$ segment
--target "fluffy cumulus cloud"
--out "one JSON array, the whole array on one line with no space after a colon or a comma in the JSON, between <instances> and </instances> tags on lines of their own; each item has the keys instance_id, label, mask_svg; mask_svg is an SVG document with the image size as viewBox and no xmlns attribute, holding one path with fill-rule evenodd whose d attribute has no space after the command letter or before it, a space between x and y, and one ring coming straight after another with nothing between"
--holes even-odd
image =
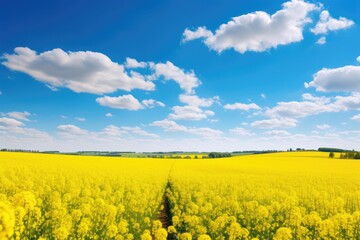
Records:
<instances>
[{"instance_id":1,"label":"fluffy cumulus cloud","mask_svg":"<svg viewBox=\"0 0 360 240\"><path fill-rule=\"evenodd\" d=\"M29 121L31 120L27 117L31 116L31 113L30 113L26 111L22 112L14 111L12 112L4 113L0 113L0 115L5 116L16 119L23 121Z\"/></svg>"},{"instance_id":2,"label":"fluffy cumulus cloud","mask_svg":"<svg viewBox=\"0 0 360 240\"><path fill-rule=\"evenodd\" d=\"M144 100L140 103L138 99L136 99L133 95L129 94L121 96L115 97L106 96L97 98L96 100L100 105L112 108L119 109L125 109L135 111L146 108L152 108L156 106L164 107L166 105L161 102L152 99L148 99Z\"/></svg>"},{"instance_id":3,"label":"fluffy cumulus cloud","mask_svg":"<svg viewBox=\"0 0 360 240\"><path fill-rule=\"evenodd\" d=\"M360 92L360 66L355 66L350 65L342 67L332 69L324 68L316 73L315 73L313 77L313 81L309 82L310 83L305 83L305 87L314 87L317 91L326 92L338 92L342 91L347 92Z\"/></svg>"},{"instance_id":4,"label":"fluffy cumulus cloud","mask_svg":"<svg viewBox=\"0 0 360 240\"><path fill-rule=\"evenodd\" d=\"M188 106L203 107L209 107L213 105L214 103L219 101L219 97L217 96L210 98L201 98L196 95L182 94L179 96L179 100L183 103L190 105Z\"/></svg>"},{"instance_id":5,"label":"fluffy cumulus cloud","mask_svg":"<svg viewBox=\"0 0 360 240\"><path fill-rule=\"evenodd\" d=\"M112 108L121 109L133 110L134 111L139 110L144 108L144 106L134 97L130 94L126 95L115 97L106 96L98 98L96 100L100 105Z\"/></svg>"},{"instance_id":6,"label":"fluffy cumulus cloud","mask_svg":"<svg viewBox=\"0 0 360 240\"><path fill-rule=\"evenodd\" d=\"M253 127L264 129L270 129L277 128L281 129L286 128L291 128L296 127L298 122L296 119L290 118L273 118L271 119L259 120L252 123L251 124L252 128Z\"/></svg>"},{"instance_id":7,"label":"fluffy cumulus cloud","mask_svg":"<svg viewBox=\"0 0 360 240\"><path fill-rule=\"evenodd\" d=\"M310 31L317 35L320 34L326 34L331 31L336 31L341 29L345 29L350 27L355 24L354 23L353 21L348 19L344 17L339 17L341 18L337 19L331 17L329 12L325 10L323 11L322 11L320 15L320 19L314 28L310 29L312 30Z\"/></svg>"},{"instance_id":8,"label":"fluffy cumulus cloud","mask_svg":"<svg viewBox=\"0 0 360 240\"><path fill-rule=\"evenodd\" d=\"M252 136L257 135L251 131L244 128L238 127L236 128L234 128L229 130L231 134L238 136Z\"/></svg>"},{"instance_id":9,"label":"fluffy cumulus cloud","mask_svg":"<svg viewBox=\"0 0 360 240\"><path fill-rule=\"evenodd\" d=\"M236 51L243 53L249 51L262 52L271 48L275 48L280 45L285 45L303 40L303 27L312 20L308 18L309 13L319 8L315 5L301 0L294 0L283 3L283 8L272 15L262 11L255 12L235 17L230 21L220 26L214 33L208 30L204 27L200 27L194 31L186 29L183 34L183 41L185 42L203 37L205 43L209 48L218 52L233 48Z\"/></svg>"},{"instance_id":10,"label":"fluffy cumulus cloud","mask_svg":"<svg viewBox=\"0 0 360 240\"><path fill-rule=\"evenodd\" d=\"M259 110L262 108L257 105L258 104L252 103L248 104L240 103L236 103L232 104L228 104L224 105L224 108L230 110L241 110L245 111L254 110Z\"/></svg>"},{"instance_id":11,"label":"fluffy cumulus cloud","mask_svg":"<svg viewBox=\"0 0 360 240\"><path fill-rule=\"evenodd\" d=\"M143 68L147 67L148 64L145 62L140 62L135 59L131 58L126 58L125 67L128 68Z\"/></svg>"},{"instance_id":12,"label":"fluffy cumulus cloud","mask_svg":"<svg viewBox=\"0 0 360 240\"><path fill-rule=\"evenodd\" d=\"M194 93L194 88L198 87L201 83L199 79L198 79L193 71L187 72L186 72L173 64L172 62L168 61L165 63L158 63L153 65L152 67L155 72L156 77L162 77L166 80L173 80L177 83L178 83L181 89L182 89L188 94Z\"/></svg>"},{"instance_id":13,"label":"fluffy cumulus cloud","mask_svg":"<svg viewBox=\"0 0 360 240\"><path fill-rule=\"evenodd\" d=\"M16 47L13 54L4 54L5 61L2 64L12 70L22 72L31 76L35 79L48 85L55 88L62 87L68 88L75 92L84 92L97 94L110 93L119 90L131 91L133 89L154 90L155 86L153 82L137 77L131 78L124 70L124 66L112 61L105 55L101 53L88 51L66 52L61 49L55 49L38 54L35 51L25 47Z\"/></svg>"},{"instance_id":14,"label":"fluffy cumulus cloud","mask_svg":"<svg viewBox=\"0 0 360 240\"><path fill-rule=\"evenodd\" d=\"M198 120L202 120L214 115L215 114L214 112L209 110L205 110L205 111L198 107L194 106L175 106L172 108L173 112L174 113L169 114L168 118L172 120L193 120L197 121Z\"/></svg>"},{"instance_id":15,"label":"fluffy cumulus cloud","mask_svg":"<svg viewBox=\"0 0 360 240\"><path fill-rule=\"evenodd\" d=\"M207 138L213 138L220 137L223 133L222 131L209 128L205 128L185 127L187 126L177 124L176 122L171 120L166 119L164 120L156 121L149 125L163 128L165 131L172 132L181 132L188 133Z\"/></svg>"}]
</instances>

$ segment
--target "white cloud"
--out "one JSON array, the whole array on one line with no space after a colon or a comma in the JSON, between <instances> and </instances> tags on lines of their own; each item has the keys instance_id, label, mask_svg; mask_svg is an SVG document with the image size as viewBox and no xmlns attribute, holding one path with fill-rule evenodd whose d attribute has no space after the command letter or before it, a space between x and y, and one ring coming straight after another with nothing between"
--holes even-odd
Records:
<instances>
[{"instance_id":1,"label":"white cloud","mask_svg":"<svg viewBox=\"0 0 360 240\"><path fill-rule=\"evenodd\" d=\"M59 125L57 128L58 134L63 137L68 138L76 138L74 137L89 135L89 132L86 130L80 128L74 125L69 124L67 125Z\"/></svg>"},{"instance_id":2,"label":"white cloud","mask_svg":"<svg viewBox=\"0 0 360 240\"><path fill-rule=\"evenodd\" d=\"M124 109L136 111L144 108L144 106L134 97L130 94L126 95L115 97L106 96L98 98L96 100L100 105L118 109Z\"/></svg>"},{"instance_id":3,"label":"white cloud","mask_svg":"<svg viewBox=\"0 0 360 240\"><path fill-rule=\"evenodd\" d=\"M305 83L305 87L315 87L317 91L326 92L338 92L342 91L347 92L360 92L360 66L354 66L348 65L350 66L346 66L332 69L324 68L316 73L313 77L313 81L309 83Z\"/></svg>"},{"instance_id":4,"label":"white cloud","mask_svg":"<svg viewBox=\"0 0 360 240\"><path fill-rule=\"evenodd\" d=\"M273 118L271 119L261 120L251 123L251 126L254 127L263 129L284 128L292 128L297 126L297 120L292 118Z\"/></svg>"},{"instance_id":5,"label":"white cloud","mask_svg":"<svg viewBox=\"0 0 360 240\"><path fill-rule=\"evenodd\" d=\"M209 107L213 105L214 103L219 101L219 97L217 96L216 96L212 98L201 98L196 95L181 94L179 97L180 101L191 106L200 107Z\"/></svg>"},{"instance_id":6,"label":"white cloud","mask_svg":"<svg viewBox=\"0 0 360 240\"><path fill-rule=\"evenodd\" d=\"M278 105L266 111L265 114L270 117L279 117L296 118L300 118L305 117L310 115L314 115L326 111L326 107L321 103L317 102L303 101L300 102L296 101L293 101L289 102L280 102L276 104Z\"/></svg>"},{"instance_id":7,"label":"white cloud","mask_svg":"<svg viewBox=\"0 0 360 240\"><path fill-rule=\"evenodd\" d=\"M329 107L331 110L335 112L353 110L360 110L360 93L353 93L352 95L348 96L336 96L335 99L334 103L330 104Z\"/></svg>"},{"instance_id":8,"label":"white cloud","mask_svg":"<svg viewBox=\"0 0 360 240\"><path fill-rule=\"evenodd\" d=\"M331 31L334 31L351 27L354 23L354 22L344 17L340 17L339 19L332 18L327 10L323 10L320 15L320 19L314 28L311 29L311 33L312 32L317 35L320 34L326 34Z\"/></svg>"},{"instance_id":9,"label":"white cloud","mask_svg":"<svg viewBox=\"0 0 360 240\"><path fill-rule=\"evenodd\" d=\"M31 120L27 117L31 116L31 113L27 112L28 111L20 112L15 111L13 112L9 112L5 114L1 114L4 115L5 115L11 118L12 118L24 121L29 121Z\"/></svg>"},{"instance_id":10,"label":"white cloud","mask_svg":"<svg viewBox=\"0 0 360 240\"><path fill-rule=\"evenodd\" d=\"M321 130L324 130L332 128L331 127L331 126L327 124L320 124L322 125L318 125L315 127Z\"/></svg>"},{"instance_id":11,"label":"white cloud","mask_svg":"<svg viewBox=\"0 0 360 240\"><path fill-rule=\"evenodd\" d=\"M126 58L125 67L128 68L143 68L147 67L147 63L145 62L140 62L135 59L130 58Z\"/></svg>"},{"instance_id":12,"label":"white cloud","mask_svg":"<svg viewBox=\"0 0 360 240\"><path fill-rule=\"evenodd\" d=\"M87 120L85 118L77 117L76 116L76 120L83 122Z\"/></svg>"},{"instance_id":13,"label":"white cloud","mask_svg":"<svg viewBox=\"0 0 360 240\"><path fill-rule=\"evenodd\" d=\"M108 117L113 117L113 114L111 113L106 113L105 116Z\"/></svg>"},{"instance_id":14,"label":"white cloud","mask_svg":"<svg viewBox=\"0 0 360 240\"><path fill-rule=\"evenodd\" d=\"M317 40L316 44L321 45L327 44L326 43L326 37L323 36L321 37Z\"/></svg>"},{"instance_id":15,"label":"white cloud","mask_svg":"<svg viewBox=\"0 0 360 240\"><path fill-rule=\"evenodd\" d=\"M257 135L251 131L244 128L238 127L236 128L234 128L229 130L231 134L233 134L239 136L252 136Z\"/></svg>"},{"instance_id":16,"label":"white cloud","mask_svg":"<svg viewBox=\"0 0 360 240\"><path fill-rule=\"evenodd\" d=\"M40 131L36 129L30 128L26 128L24 123L12 118L11 118L4 117L0 118L0 135L5 134L2 137L6 138L11 137L13 141L15 139L21 143L24 138L28 139L28 138L41 140L45 139L49 140L50 136L45 132Z\"/></svg>"},{"instance_id":17,"label":"white cloud","mask_svg":"<svg viewBox=\"0 0 360 240\"><path fill-rule=\"evenodd\" d=\"M160 137L159 135L152 133L150 133L144 130L139 127L122 127L120 128L128 132L138 135L145 137L156 138Z\"/></svg>"},{"instance_id":18,"label":"white cloud","mask_svg":"<svg viewBox=\"0 0 360 240\"><path fill-rule=\"evenodd\" d=\"M174 106L172 109L174 113L169 114L169 119L176 120L196 120L194 121L205 119L209 117L209 116L213 116L215 113L212 111L208 111L210 110L205 111L195 106Z\"/></svg>"},{"instance_id":19,"label":"white cloud","mask_svg":"<svg viewBox=\"0 0 360 240\"><path fill-rule=\"evenodd\" d=\"M360 121L360 114L354 116L350 119L357 121Z\"/></svg>"},{"instance_id":20,"label":"white cloud","mask_svg":"<svg viewBox=\"0 0 360 240\"><path fill-rule=\"evenodd\" d=\"M179 84L180 88L184 90L187 94L191 94L194 93L194 88L198 87L201 83L199 79L198 79L193 71L188 72L184 72L184 70L176 66L172 63L172 62L168 61L165 63L159 63L155 64L152 68L153 68L157 77L161 77L161 76L166 80L173 80Z\"/></svg>"},{"instance_id":21,"label":"white cloud","mask_svg":"<svg viewBox=\"0 0 360 240\"><path fill-rule=\"evenodd\" d=\"M128 132L125 132L127 131L121 129L120 127L113 125L109 125L107 126L103 129L102 134L103 134L107 136L114 137L120 137Z\"/></svg>"},{"instance_id":22,"label":"white cloud","mask_svg":"<svg viewBox=\"0 0 360 240\"><path fill-rule=\"evenodd\" d=\"M302 93L302 97L305 101L306 100L314 102L323 103L323 104L331 102L331 99L323 96L322 97L318 97L314 96L313 95L308 93L304 93L303 95Z\"/></svg>"},{"instance_id":23,"label":"white cloud","mask_svg":"<svg viewBox=\"0 0 360 240\"><path fill-rule=\"evenodd\" d=\"M3 117L1 118L0 119L0 127L19 127L24 126L24 123L21 122L17 120L11 118Z\"/></svg>"},{"instance_id":24,"label":"white cloud","mask_svg":"<svg viewBox=\"0 0 360 240\"><path fill-rule=\"evenodd\" d=\"M248 104L240 103L236 103L232 104L226 104L224 107L224 109L233 110L241 110L245 111L254 110L259 110L262 108L257 105L258 104L252 103Z\"/></svg>"},{"instance_id":25,"label":"white cloud","mask_svg":"<svg viewBox=\"0 0 360 240\"><path fill-rule=\"evenodd\" d=\"M165 105L165 104L159 101L157 101L153 99L146 99L148 100L143 100L142 103L146 108L154 108L156 106L164 107Z\"/></svg>"},{"instance_id":26,"label":"white cloud","mask_svg":"<svg viewBox=\"0 0 360 240\"><path fill-rule=\"evenodd\" d=\"M204 43L211 49L220 52L232 48L236 51L243 53L247 51L263 52L271 48L275 48L280 45L286 45L292 43L301 41L303 38L303 26L312 21L308 17L309 13L319 8L315 5L301 0L294 0L283 3L283 8L272 15L262 11L259 11L235 17L227 23L223 24L213 33L208 30L203 26L194 31L187 29L183 32L184 42L200 38L204 38Z\"/></svg>"},{"instance_id":27,"label":"white cloud","mask_svg":"<svg viewBox=\"0 0 360 240\"><path fill-rule=\"evenodd\" d=\"M357 59L358 62L360 62L360 56L358 56Z\"/></svg>"},{"instance_id":28,"label":"white cloud","mask_svg":"<svg viewBox=\"0 0 360 240\"><path fill-rule=\"evenodd\" d=\"M131 91L133 89L152 90L156 89L154 83L150 81L146 81L142 78L136 77L130 77L124 70L124 66L112 61L105 54L89 51L65 52L60 49L56 49L38 54L34 51L28 48L22 47L16 47L13 54L4 54L3 58L7 60L1 63L12 70L25 73L37 80L44 83L49 86L57 88L62 87L68 88L75 92L84 92L97 94L110 93L119 90Z\"/></svg>"},{"instance_id":29,"label":"white cloud","mask_svg":"<svg viewBox=\"0 0 360 240\"><path fill-rule=\"evenodd\" d=\"M183 34L183 42L187 42L193 40L201 38L208 38L213 36L212 32L206 29L206 27L199 27L194 31L187 29L186 28Z\"/></svg>"},{"instance_id":30,"label":"white cloud","mask_svg":"<svg viewBox=\"0 0 360 240\"><path fill-rule=\"evenodd\" d=\"M264 99L266 99L266 95L263 93L262 92L261 97Z\"/></svg>"},{"instance_id":31,"label":"white cloud","mask_svg":"<svg viewBox=\"0 0 360 240\"><path fill-rule=\"evenodd\" d=\"M96 100L100 105L105 106L112 108L119 109L125 109L135 111L146 108L152 108L156 106L164 107L165 105L164 103L151 99L142 100L141 103L135 97L130 94L129 94L121 96L115 97L106 96L98 98Z\"/></svg>"},{"instance_id":32,"label":"white cloud","mask_svg":"<svg viewBox=\"0 0 360 240\"><path fill-rule=\"evenodd\" d=\"M278 136L288 136L291 134L288 131L284 130L272 130L264 132L265 135Z\"/></svg>"},{"instance_id":33,"label":"white cloud","mask_svg":"<svg viewBox=\"0 0 360 240\"><path fill-rule=\"evenodd\" d=\"M265 114L266 115L273 118L301 118L322 113L329 112L338 112L352 110L356 110L360 109L360 93L354 93L349 96L337 96L332 98L320 97L315 97L310 94L303 94L303 99L307 101L280 102L274 107L266 111Z\"/></svg>"},{"instance_id":34,"label":"white cloud","mask_svg":"<svg viewBox=\"0 0 360 240\"><path fill-rule=\"evenodd\" d=\"M67 119L68 117L64 115L59 116L63 119Z\"/></svg>"},{"instance_id":35,"label":"white cloud","mask_svg":"<svg viewBox=\"0 0 360 240\"><path fill-rule=\"evenodd\" d=\"M163 128L165 131L174 132L183 132L192 134L207 138L215 138L220 137L223 133L222 131L209 128L197 128L193 127L193 128L180 125L173 121L167 119L159 121L156 121L149 125Z\"/></svg>"}]
</instances>

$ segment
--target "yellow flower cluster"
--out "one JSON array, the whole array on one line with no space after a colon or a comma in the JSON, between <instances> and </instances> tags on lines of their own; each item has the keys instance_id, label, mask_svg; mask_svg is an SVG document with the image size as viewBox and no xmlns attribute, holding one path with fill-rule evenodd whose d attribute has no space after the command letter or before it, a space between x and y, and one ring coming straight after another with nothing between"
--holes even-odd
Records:
<instances>
[{"instance_id":1,"label":"yellow flower cluster","mask_svg":"<svg viewBox=\"0 0 360 240\"><path fill-rule=\"evenodd\" d=\"M255 155L213 160L213 159L190 161L180 160L175 162L170 178L170 184L166 193L170 201L173 224L179 233L186 234L194 239L339 239L360 239L360 161L346 161L338 159L329 159L325 153L311 152L300 152L298 153L286 153Z\"/></svg>"},{"instance_id":2,"label":"yellow flower cluster","mask_svg":"<svg viewBox=\"0 0 360 240\"><path fill-rule=\"evenodd\" d=\"M162 199L172 160L160 159L131 159L103 157L89 157L57 155L15 153L0 153L0 239L138 239L147 230L151 231ZM158 239L166 239L167 231L159 227L155 229Z\"/></svg>"}]
</instances>

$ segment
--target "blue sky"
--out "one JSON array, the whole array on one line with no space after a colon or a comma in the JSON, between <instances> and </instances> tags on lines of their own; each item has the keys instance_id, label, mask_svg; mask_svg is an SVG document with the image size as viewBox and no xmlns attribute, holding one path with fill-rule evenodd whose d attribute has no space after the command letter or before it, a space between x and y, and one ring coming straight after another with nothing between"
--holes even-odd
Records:
<instances>
[{"instance_id":1,"label":"blue sky","mask_svg":"<svg viewBox=\"0 0 360 240\"><path fill-rule=\"evenodd\" d=\"M354 0L338 1L331 0L317 1L263 1L259 0L217 1L156 1L108 1L105 5L94 1L16 1L3 1L0 11L0 62L0 148L9 148L71 151L84 150L149 151L228 151L258 149L318 148L322 146L359 149L360 135L360 38L359 21L360 3Z\"/></svg>"}]
</instances>

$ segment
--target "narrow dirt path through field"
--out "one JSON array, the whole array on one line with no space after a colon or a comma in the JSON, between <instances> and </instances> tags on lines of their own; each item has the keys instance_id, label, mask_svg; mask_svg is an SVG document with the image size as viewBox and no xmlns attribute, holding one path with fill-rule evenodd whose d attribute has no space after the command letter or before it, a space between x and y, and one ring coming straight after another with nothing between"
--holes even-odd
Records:
<instances>
[{"instance_id":1,"label":"narrow dirt path through field","mask_svg":"<svg viewBox=\"0 0 360 240\"><path fill-rule=\"evenodd\" d=\"M168 198L166 194L166 190L165 190L163 195L162 202L162 206L160 211L158 215L158 219L161 221L162 225L162 227L166 229L170 226L172 225L172 218L171 214L170 203ZM168 189L170 185L168 181L166 188L167 189Z\"/></svg>"}]
</instances>

